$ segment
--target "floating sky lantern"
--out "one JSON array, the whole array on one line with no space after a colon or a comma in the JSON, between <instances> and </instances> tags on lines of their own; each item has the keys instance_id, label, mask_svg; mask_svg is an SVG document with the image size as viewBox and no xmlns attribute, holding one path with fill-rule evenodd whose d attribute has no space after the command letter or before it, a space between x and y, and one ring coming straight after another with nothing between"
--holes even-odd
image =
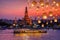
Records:
<instances>
[{"instance_id":1,"label":"floating sky lantern","mask_svg":"<svg viewBox=\"0 0 60 40\"><path fill-rule=\"evenodd\" d=\"M56 5L56 2L57 1L53 0L52 5L53 10Z\"/></svg>"},{"instance_id":2,"label":"floating sky lantern","mask_svg":"<svg viewBox=\"0 0 60 40\"><path fill-rule=\"evenodd\" d=\"M47 19L47 17L46 13L43 13L42 17L43 19Z\"/></svg>"},{"instance_id":3,"label":"floating sky lantern","mask_svg":"<svg viewBox=\"0 0 60 40\"><path fill-rule=\"evenodd\" d=\"M37 5L36 11L38 12L40 7L38 6Z\"/></svg>"},{"instance_id":4,"label":"floating sky lantern","mask_svg":"<svg viewBox=\"0 0 60 40\"><path fill-rule=\"evenodd\" d=\"M57 1L53 1L53 4L57 3L55 2Z\"/></svg>"},{"instance_id":5,"label":"floating sky lantern","mask_svg":"<svg viewBox=\"0 0 60 40\"><path fill-rule=\"evenodd\" d=\"M47 16L44 12L42 16L43 19L47 19Z\"/></svg>"},{"instance_id":6,"label":"floating sky lantern","mask_svg":"<svg viewBox=\"0 0 60 40\"><path fill-rule=\"evenodd\" d=\"M44 0L40 0L40 2L39 2L41 7L44 7Z\"/></svg>"},{"instance_id":7,"label":"floating sky lantern","mask_svg":"<svg viewBox=\"0 0 60 40\"><path fill-rule=\"evenodd\" d=\"M40 7L44 7L44 3L39 4L42 6Z\"/></svg>"},{"instance_id":8,"label":"floating sky lantern","mask_svg":"<svg viewBox=\"0 0 60 40\"><path fill-rule=\"evenodd\" d=\"M40 0L40 3L44 2L44 0Z\"/></svg>"},{"instance_id":9,"label":"floating sky lantern","mask_svg":"<svg viewBox=\"0 0 60 40\"><path fill-rule=\"evenodd\" d=\"M44 14L43 19L47 19L47 16L45 15Z\"/></svg>"},{"instance_id":10,"label":"floating sky lantern","mask_svg":"<svg viewBox=\"0 0 60 40\"><path fill-rule=\"evenodd\" d=\"M35 1L36 0L32 1L32 7L36 5L38 3Z\"/></svg>"},{"instance_id":11,"label":"floating sky lantern","mask_svg":"<svg viewBox=\"0 0 60 40\"><path fill-rule=\"evenodd\" d=\"M50 6L49 5L49 2L46 2L46 7Z\"/></svg>"},{"instance_id":12,"label":"floating sky lantern","mask_svg":"<svg viewBox=\"0 0 60 40\"><path fill-rule=\"evenodd\" d=\"M41 6L45 5L43 4L45 3L41 3Z\"/></svg>"},{"instance_id":13,"label":"floating sky lantern","mask_svg":"<svg viewBox=\"0 0 60 40\"><path fill-rule=\"evenodd\" d=\"M36 5L32 4L32 7Z\"/></svg>"},{"instance_id":14,"label":"floating sky lantern","mask_svg":"<svg viewBox=\"0 0 60 40\"><path fill-rule=\"evenodd\" d=\"M56 6L59 7L59 3L56 3Z\"/></svg>"},{"instance_id":15,"label":"floating sky lantern","mask_svg":"<svg viewBox=\"0 0 60 40\"><path fill-rule=\"evenodd\" d=\"M53 15L53 14L50 10L49 15L51 18Z\"/></svg>"}]
</instances>

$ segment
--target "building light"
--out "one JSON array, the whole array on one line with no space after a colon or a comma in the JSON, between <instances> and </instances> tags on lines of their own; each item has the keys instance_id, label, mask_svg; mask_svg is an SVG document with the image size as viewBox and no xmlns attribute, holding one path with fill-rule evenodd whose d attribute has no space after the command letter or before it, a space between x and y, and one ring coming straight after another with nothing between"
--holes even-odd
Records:
<instances>
[{"instance_id":1,"label":"building light","mask_svg":"<svg viewBox=\"0 0 60 40\"><path fill-rule=\"evenodd\" d=\"M34 24L33 28L37 28L37 26L38 25Z\"/></svg>"},{"instance_id":2,"label":"building light","mask_svg":"<svg viewBox=\"0 0 60 40\"><path fill-rule=\"evenodd\" d=\"M16 26L16 24L13 24L13 26Z\"/></svg>"},{"instance_id":3,"label":"building light","mask_svg":"<svg viewBox=\"0 0 60 40\"><path fill-rule=\"evenodd\" d=\"M38 23L41 23L40 19L39 21L38 19Z\"/></svg>"},{"instance_id":4,"label":"building light","mask_svg":"<svg viewBox=\"0 0 60 40\"><path fill-rule=\"evenodd\" d=\"M50 20L50 23L52 23L52 20Z\"/></svg>"},{"instance_id":5,"label":"building light","mask_svg":"<svg viewBox=\"0 0 60 40\"><path fill-rule=\"evenodd\" d=\"M57 22L57 19L54 19L54 22Z\"/></svg>"},{"instance_id":6,"label":"building light","mask_svg":"<svg viewBox=\"0 0 60 40\"><path fill-rule=\"evenodd\" d=\"M44 27L44 24L40 25L43 27Z\"/></svg>"},{"instance_id":7,"label":"building light","mask_svg":"<svg viewBox=\"0 0 60 40\"><path fill-rule=\"evenodd\" d=\"M48 25L48 22L45 23Z\"/></svg>"}]
</instances>

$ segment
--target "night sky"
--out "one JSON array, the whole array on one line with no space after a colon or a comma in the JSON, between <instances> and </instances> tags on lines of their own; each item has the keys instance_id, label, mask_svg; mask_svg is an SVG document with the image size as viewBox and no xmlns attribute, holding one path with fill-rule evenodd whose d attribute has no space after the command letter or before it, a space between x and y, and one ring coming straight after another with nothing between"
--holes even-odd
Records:
<instances>
[{"instance_id":1,"label":"night sky","mask_svg":"<svg viewBox=\"0 0 60 40\"><path fill-rule=\"evenodd\" d=\"M27 2L26 4L27 0L0 0L0 20L1 18L3 19L7 18L5 19L14 19L14 17L20 18L24 17L24 14L25 8L27 4ZM30 11L29 13L30 17L32 14ZM55 0L58 2L60 2L60 0Z\"/></svg>"}]
</instances>

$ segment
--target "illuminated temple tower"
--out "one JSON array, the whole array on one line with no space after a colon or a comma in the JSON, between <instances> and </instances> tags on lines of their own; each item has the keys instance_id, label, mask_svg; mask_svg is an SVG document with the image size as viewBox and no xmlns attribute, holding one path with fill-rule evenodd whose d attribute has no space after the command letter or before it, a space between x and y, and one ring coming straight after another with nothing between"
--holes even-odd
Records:
<instances>
[{"instance_id":1,"label":"illuminated temple tower","mask_svg":"<svg viewBox=\"0 0 60 40\"><path fill-rule=\"evenodd\" d=\"M24 23L27 25L31 25L32 23L31 19L29 18L28 13L27 7L25 7L25 12L24 19Z\"/></svg>"}]
</instances>

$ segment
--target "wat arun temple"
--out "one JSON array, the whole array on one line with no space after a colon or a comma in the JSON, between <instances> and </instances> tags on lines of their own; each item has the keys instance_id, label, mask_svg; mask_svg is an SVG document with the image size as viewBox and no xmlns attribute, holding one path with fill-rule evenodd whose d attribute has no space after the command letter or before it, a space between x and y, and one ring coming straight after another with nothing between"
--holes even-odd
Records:
<instances>
[{"instance_id":1,"label":"wat arun temple","mask_svg":"<svg viewBox=\"0 0 60 40\"><path fill-rule=\"evenodd\" d=\"M25 9L25 14L23 19L23 23L26 25L32 25L32 21L29 17L28 14L28 10L26 6Z\"/></svg>"}]
</instances>

